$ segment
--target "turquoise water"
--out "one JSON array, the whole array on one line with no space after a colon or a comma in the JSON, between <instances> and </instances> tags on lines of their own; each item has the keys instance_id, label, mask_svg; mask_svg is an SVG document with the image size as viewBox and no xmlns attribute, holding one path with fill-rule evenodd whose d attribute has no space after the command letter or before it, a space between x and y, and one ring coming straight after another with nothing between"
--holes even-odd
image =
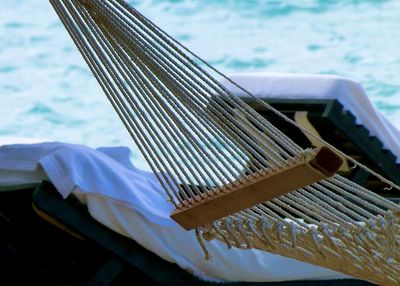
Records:
<instances>
[{"instance_id":1,"label":"turquoise water","mask_svg":"<svg viewBox=\"0 0 400 286\"><path fill-rule=\"evenodd\" d=\"M400 1L341 1L319 0L289 1L265 0L202 0L143 0L131 1L141 12L202 57L224 72L257 71L336 74L353 78L363 84L375 105L400 128ZM124 144L132 146L130 139L115 115L82 59L47 1L29 0L0 0L0 135L2 136L38 137L87 144L91 146Z\"/></svg>"}]
</instances>

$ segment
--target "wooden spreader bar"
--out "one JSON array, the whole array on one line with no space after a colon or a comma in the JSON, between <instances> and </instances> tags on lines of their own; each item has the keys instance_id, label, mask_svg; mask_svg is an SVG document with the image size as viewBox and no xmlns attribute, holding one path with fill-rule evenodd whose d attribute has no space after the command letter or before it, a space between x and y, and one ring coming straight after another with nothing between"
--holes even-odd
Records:
<instances>
[{"instance_id":1,"label":"wooden spreader bar","mask_svg":"<svg viewBox=\"0 0 400 286\"><path fill-rule=\"evenodd\" d=\"M214 221L282 195L327 178L335 174L343 162L340 156L325 146L315 150L314 155L296 159L287 163L287 166L268 172L261 176L237 187L206 198L202 198L200 202L193 203L188 206L177 209L171 214L171 218L187 230L212 223Z\"/></svg>"}]
</instances>

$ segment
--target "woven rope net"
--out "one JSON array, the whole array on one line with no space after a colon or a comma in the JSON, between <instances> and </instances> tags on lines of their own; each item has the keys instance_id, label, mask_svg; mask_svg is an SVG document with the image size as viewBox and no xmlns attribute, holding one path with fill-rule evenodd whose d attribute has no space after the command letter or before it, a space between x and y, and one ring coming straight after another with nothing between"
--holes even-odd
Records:
<instances>
[{"instance_id":1,"label":"woven rope net","mask_svg":"<svg viewBox=\"0 0 400 286\"><path fill-rule=\"evenodd\" d=\"M312 156L314 151L302 148L240 99L232 95L219 81L223 75L187 49L122 0L51 0L52 5L126 128L160 182L173 205L179 210L213 196L223 193L264 175L289 166L293 162ZM200 244L206 252L204 240L218 239L226 243L228 247L256 248L336 270L363 279L386 285L400 285L399 220L399 206L339 175L335 175L221 218L196 228ZM334 150L397 189L395 185L331 146ZM263 106L291 123L296 124L262 101Z\"/></svg>"}]
</instances>

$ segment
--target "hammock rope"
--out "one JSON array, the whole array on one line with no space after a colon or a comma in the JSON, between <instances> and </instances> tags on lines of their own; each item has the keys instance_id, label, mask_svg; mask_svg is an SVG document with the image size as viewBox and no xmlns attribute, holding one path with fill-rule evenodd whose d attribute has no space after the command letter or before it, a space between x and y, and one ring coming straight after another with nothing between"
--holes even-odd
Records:
<instances>
[{"instance_id":1,"label":"hammock rope","mask_svg":"<svg viewBox=\"0 0 400 286\"><path fill-rule=\"evenodd\" d=\"M249 185L253 186L265 179L274 180L276 174L291 174L292 170L309 170L323 152L317 150L303 149L239 98L232 95L216 78L224 78L253 98L267 109L317 139L322 140L297 124L235 83L183 46L122 0L49 0L127 130L157 178L176 210L186 210L203 203L211 203ZM400 206L337 174L321 175L318 170L309 184L302 185L296 190L258 202L203 225L196 225L196 234L203 250L207 253L205 240L217 239L226 243L228 247L256 248L326 267L363 279L386 285L399 285L400 255L398 248L400 237L399 222ZM334 151L396 189L400 188L391 182L324 141Z\"/></svg>"}]
</instances>

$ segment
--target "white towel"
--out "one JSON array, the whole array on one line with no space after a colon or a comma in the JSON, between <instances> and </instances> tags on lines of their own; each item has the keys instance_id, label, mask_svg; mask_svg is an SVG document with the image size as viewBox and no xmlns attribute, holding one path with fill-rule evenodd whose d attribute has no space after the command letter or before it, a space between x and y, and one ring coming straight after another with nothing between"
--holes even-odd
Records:
<instances>
[{"instance_id":1,"label":"white towel","mask_svg":"<svg viewBox=\"0 0 400 286\"><path fill-rule=\"evenodd\" d=\"M391 150L393 154L397 157L397 162L400 163L400 145L398 141L400 137L400 131L379 112L372 104L361 85L357 82L353 80L337 76L329 75L286 74L266 73L239 73L228 75L232 80L258 98L306 99L336 99L357 118L357 123L365 126L369 131L371 136L375 136L379 138L383 144L385 149ZM235 95L242 97L248 97L250 96L230 83L224 80L223 84Z\"/></svg>"},{"instance_id":2,"label":"white towel","mask_svg":"<svg viewBox=\"0 0 400 286\"><path fill-rule=\"evenodd\" d=\"M0 147L0 184L10 172L17 172L23 182L32 177L51 180L61 194L65 197L72 193L87 204L90 214L98 221L121 234L130 237L146 248L168 261L177 263L181 267L206 280L215 281L281 281L315 279L339 279L348 277L334 271L265 252L254 250L227 249L226 245L218 241L206 242L207 246L213 257L210 261L206 261L193 231L187 232L169 218L172 208L160 186L156 180L154 174L142 171L134 167L129 160L129 149L124 147L92 149L84 146L56 143L44 143L29 145L10 145Z\"/></svg>"},{"instance_id":3,"label":"white towel","mask_svg":"<svg viewBox=\"0 0 400 286\"><path fill-rule=\"evenodd\" d=\"M4 175L7 171L7 176L1 176L0 181L3 185L9 184L10 177L17 179L17 176L10 176L14 171L20 180L25 183L33 177L38 182L44 173L36 166L40 165L49 179L65 199L72 191L77 186L86 193L97 195L117 201L126 202L134 209L144 214L151 221L161 226L170 226L175 224L168 216L173 207L166 203L166 198L163 191L154 174L143 171L134 167L129 160L130 150L125 147L101 148L96 150L80 145L61 143L44 143L40 144L27 144L5 145L0 148L0 169ZM160 209L160 205L165 206Z\"/></svg>"}]
</instances>

